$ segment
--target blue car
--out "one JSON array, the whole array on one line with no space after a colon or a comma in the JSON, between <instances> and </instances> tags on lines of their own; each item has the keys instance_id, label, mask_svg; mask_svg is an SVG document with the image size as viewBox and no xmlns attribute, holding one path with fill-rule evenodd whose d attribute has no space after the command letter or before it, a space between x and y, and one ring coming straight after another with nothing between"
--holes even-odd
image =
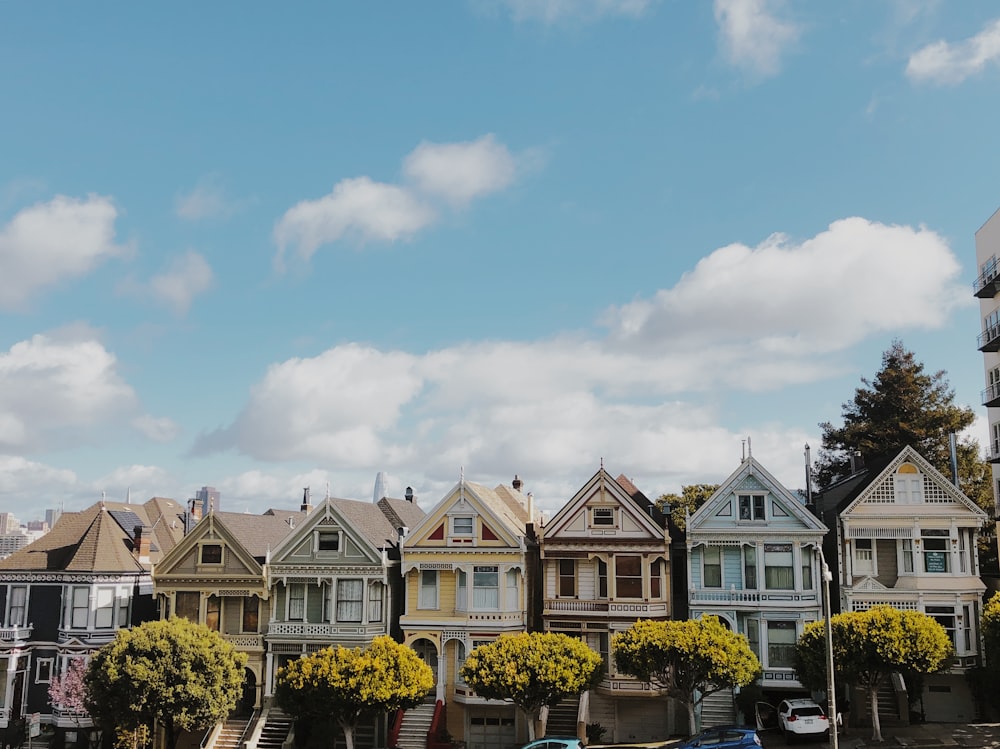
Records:
<instances>
[{"instance_id":1,"label":"blue car","mask_svg":"<svg viewBox=\"0 0 1000 749\"><path fill-rule=\"evenodd\" d=\"M716 726L690 738L678 745L677 749L693 749L703 747L712 747L716 749L753 749L761 746L761 741L755 729L747 727L729 726Z\"/></svg>"}]
</instances>

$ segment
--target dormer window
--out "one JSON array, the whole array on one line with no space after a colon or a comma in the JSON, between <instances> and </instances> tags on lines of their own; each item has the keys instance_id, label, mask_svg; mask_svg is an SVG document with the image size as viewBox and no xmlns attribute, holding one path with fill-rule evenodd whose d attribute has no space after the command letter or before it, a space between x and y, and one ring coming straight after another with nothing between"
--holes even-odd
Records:
<instances>
[{"instance_id":1,"label":"dormer window","mask_svg":"<svg viewBox=\"0 0 1000 749\"><path fill-rule=\"evenodd\" d=\"M339 551L340 543L340 533L337 531L318 531L316 538L316 550L322 552L334 552Z\"/></svg>"},{"instance_id":2,"label":"dormer window","mask_svg":"<svg viewBox=\"0 0 1000 749\"><path fill-rule=\"evenodd\" d=\"M613 527L615 524L614 507L594 507L592 510L592 525L596 527Z\"/></svg>"},{"instance_id":3,"label":"dormer window","mask_svg":"<svg viewBox=\"0 0 1000 749\"><path fill-rule=\"evenodd\" d=\"M452 536L469 536L473 535L474 525L473 518L470 516L461 516L452 518Z\"/></svg>"},{"instance_id":4,"label":"dormer window","mask_svg":"<svg viewBox=\"0 0 1000 749\"><path fill-rule=\"evenodd\" d=\"M222 544L203 544L200 549L200 560L201 564L222 564Z\"/></svg>"},{"instance_id":5,"label":"dormer window","mask_svg":"<svg viewBox=\"0 0 1000 749\"><path fill-rule=\"evenodd\" d=\"M912 463L903 463L899 467L894 478L895 501L900 504L921 504L923 500L923 476Z\"/></svg>"},{"instance_id":6,"label":"dormer window","mask_svg":"<svg viewBox=\"0 0 1000 749\"><path fill-rule=\"evenodd\" d=\"M740 520L749 521L761 521L765 520L765 499L764 495L758 495L742 494L738 495L739 515Z\"/></svg>"}]
</instances>

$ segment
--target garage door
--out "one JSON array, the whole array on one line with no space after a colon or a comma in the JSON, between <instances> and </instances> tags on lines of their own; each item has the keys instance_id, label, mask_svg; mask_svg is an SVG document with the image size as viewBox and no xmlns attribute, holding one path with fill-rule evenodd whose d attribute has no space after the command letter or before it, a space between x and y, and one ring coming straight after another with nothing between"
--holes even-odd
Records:
<instances>
[{"instance_id":1,"label":"garage door","mask_svg":"<svg viewBox=\"0 0 1000 749\"><path fill-rule=\"evenodd\" d=\"M507 710L471 710L469 716L470 723L466 741L468 749L509 749L519 746L516 736L515 720L513 709Z\"/></svg>"}]
</instances>

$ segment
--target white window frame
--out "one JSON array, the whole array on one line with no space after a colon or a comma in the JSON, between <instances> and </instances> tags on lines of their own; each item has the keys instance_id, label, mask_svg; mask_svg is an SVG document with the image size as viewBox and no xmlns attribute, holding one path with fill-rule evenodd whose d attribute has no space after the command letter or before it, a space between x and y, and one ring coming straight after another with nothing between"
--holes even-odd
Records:
<instances>
[{"instance_id":1,"label":"white window frame","mask_svg":"<svg viewBox=\"0 0 1000 749\"><path fill-rule=\"evenodd\" d=\"M71 589L69 605L69 629L87 629L90 622L90 608L91 590L89 586L73 586Z\"/></svg>"},{"instance_id":2,"label":"white window frame","mask_svg":"<svg viewBox=\"0 0 1000 749\"><path fill-rule=\"evenodd\" d=\"M451 528L452 536L469 537L474 536L475 526L474 517L470 515L465 515L461 516L453 516L451 519Z\"/></svg>"},{"instance_id":3,"label":"white window frame","mask_svg":"<svg viewBox=\"0 0 1000 749\"><path fill-rule=\"evenodd\" d=\"M439 609L439 598L440 576L438 570L418 570L418 577L419 582L418 589L418 609Z\"/></svg>"},{"instance_id":4,"label":"white window frame","mask_svg":"<svg viewBox=\"0 0 1000 749\"><path fill-rule=\"evenodd\" d=\"M286 592L287 596L286 609L287 612L286 617L287 621L300 621L305 622L306 618L307 604L306 584L302 582L289 582ZM298 604L302 607L300 611L293 611L293 604ZM293 592L296 592L301 590L301 596L297 595L293 596Z\"/></svg>"},{"instance_id":5,"label":"white window frame","mask_svg":"<svg viewBox=\"0 0 1000 749\"><path fill-rule=\"evenodd\" d=\"M721 589L723 585L723 559L722 548L718 546L706 546L702 547L701 561L702 561L702 588ZM718 584L709 584L707 572L709 566L718 567ZM710 565L708 559L709 551L719 559L717 565L714 563Z\"/></svg>"},{"instance_id":6,"label":"white window frame","mask_svg":"<svg viewBox=\"0 0 1000 749\"><path fill-rule=\"evenodd\" d=\"M111 629L115 627L117 610L116 589L112 587L101 586L96 588L94 606L94 625L95 629Z\"/></svg>"},{"instance_id":7,"label":"white window frame","mask_svg":"<svg viewBox=\"0 0 1000 749\"><path fill-rule=\"evenodd\" d=\"M53 676L54 664L55 658L37 658L35 662L36 667L35 672L35 683L51 683Z\"/></svg>"},{"instance_id":8,"label":"white window frame","mask_svg":"<svg viewBox=\"0 0 1000 749\"><path fill-rule=\"evenodd\" d=\"M496 565L477 565L473 567L472 582L472 610L481 611L494 611L500 609L500 568Z\"/></svg>"},{"instance_id":9,"label":"white window frame","mask_svg":"<svg viewBox=\"0 0 1000 749\"><path fill-rule=\"evenodd\" d=\"M597 528L615 528L617 519L616 516L615 507L607 506L591 507L591 526Z\"/></svg>"},{"instance_id":10,"label":"white window frame","mask_svg":"<svg viewBox=\"0 0 1000 749\"><path fill-rule=\"evenodd\" d=\"M877 576L877 566L876 543L874 539L866 538L857 538L852 540L852 571L855 576ZM861 544L868 544L866 548Z\"/></svg>"},{"instance_id":11,"label":"white window frame","mask_svg":"<svg viewBox=\"0 0 1000 749\"><path fill-rule=\"evenodd\" d=\"M368 584L368 622L372 622L377 623L382 621L384 606L385 586L379 581L375 581Z\"/></svg>"},{"instance_id":12,"label":"white window frame","mask_svg":"<svg viewBox=\"0 0 1000 749\"><path fill-rule=\"evenodd\" d=\"M8 612L7 619L9 627L21 627L26 626L27 622L28 604L28 595L29 589L27 585L11 585L8 590ZM20 603L16 602L18 597L20 597Z\"/></svg>"},{"instance_id":13,"label":"white window frame","mask_svg":"<svg viewBox=\"0 0 1000 749\"><path fill-rule=\"evenodd\" d=\"M900 575L911 575L915 574L914 559L914 546L912 538L905 538L900 540L899 547L899 565L898 567Z\"/></svg>"},{"instance_id":14,"label":"white window frame","mask_svg":"<svg viewBox=\"0 0 1000 749\"><path fill-rule=\"evenodd\" d=\"M330 530L318 529L314 535L314 552L321 554L338 554L341 552L343 539L340 530ZM324 539L330 539L334 539L334 544L335 548L323 548Z\"/></svg>"},{"instance_id":15,"label":"white window frame","mask_svg":"<svg viewBox=\"0 0 1000 749\"><path fill-rule=\"evenodd\" d=\"M336 621L347 623L360 623L364 621L365 603L364 596L365 588L364 581L359 578L345 578L336 580Z\"/></svg>"},{"instance_id":16,"label":"white window frame","mask_svg":"<svg viewBox=\"0 0 1000 749\"><path fill-rule=\"evenodd\" d=\"M766 495L759 493L745 493L737 495L738 515L740 521L747 522L763 522L767 520L766 511Z\"/></svg>"}]
</instances>

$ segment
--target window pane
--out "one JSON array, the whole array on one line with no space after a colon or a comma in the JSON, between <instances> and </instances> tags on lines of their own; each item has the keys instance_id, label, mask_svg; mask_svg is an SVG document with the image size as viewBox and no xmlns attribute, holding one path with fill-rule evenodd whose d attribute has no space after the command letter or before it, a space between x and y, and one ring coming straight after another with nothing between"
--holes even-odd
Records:
<instances>
[{"instance_id":1,"label":"window pane","mask_svg":"<svg viewBox=\"0 0 1000 749\"><path fill-rule=\"evenodd\" d=\"M212 595L208 597L206 604L206 619L205 623L208 628L216 631L220 630L221 599L217 596Z\"/></svg>"},{"instance_id":2,"label":"window pane","mask_svg":"<svg viewBox=\"0 0 1000 749\"><path fill-rule=\"evenodd\" d=\"M337 584L337 622L358 622L362 621L363 591L363 582L359 580L340 580Z\"/></svg>"},{"instance_id":3,"label":"window pane","mask_svg":"<svg viewBox=\"0 0 1000 749\"><path fill-rule=\"evenodd\" d=\"M476 566L473 570L473 609L499 609L499 579L498 566Z\"/></svg>"},{"instance_id":4,"label":"window pane","mask_svg":"<svg viewBox=\"0 0 1000 749\"><path fill-rule=\"evenodd\" d=\"M562 597L572 597L576 595L576 585L575 560L559 560L558 575L558 595Z\"/></svg>"},{"instance_id":5,"label":"window pane","mask_svg":"<svg viewBox=\"0 0 1000 749\"><path fill-rule=\"evenodd\" d=\"M258 632L259 622L259 598L256 596L243 597L242 632Z\"/></svg>"},{"instance_id":6,"label":"window pane","mask_svg":"<svg viewBox=\"0 0 1000 749\"><path fill-rule=\"evenodd\" d=\"M294 583L289 585L289 619L300 621L304 619L305 602L305 589L303 584L299 583Z\"/></svg>"},{"instance_id":7,"label":"window pane","mask_svg":"<svg viewBox=\"0 0 1000 749\"><path fill-rule=\"evenodd\" d=\"M703 553L704 561L703 565L704 575L704 581L703 583L705 587L721 587L722 583L721 551L719 547L703 547Z\"/></svg>"},{"instance_id":8,"label":"window pane","mask_svg":"<svg viewBox=\"0 0 1000 749\"><path fill-rule=\"evenodd\" d=\"M771 667L790 668L794 666L794 658L796 638L795 622L785 621L770 621L768 625L768 665Z\"/></svg>"},{"instance_id":9,"label":"window pane","mask_svg":"<svg viewBox=\"0 0 1000 749\"><path fill-rule=\"evenodd\" d=\"M335 551L339 550L339 540L340 536L339 532L321 531L318 535L318 540L317 547L319 551Z\"/></svg>"},{"instance_id":10,"label":"window pane","mask_svg":"<svg viewBox=\"0 0 1000 749\"><path fill-rule=\"evenodd\" d=\"M178 592L176 595L175 607L176 605L176 616L186 618L191 621L197 622L199 617L199 601L200 595L196 592Z\"/></svg>"},{"instance_id":11,"label":"window pane","mask_svg":"<svg viewBox=\"0 0 1000 749\"><path fill-rule=\"evenodd\" d=\"M215 544L206 544L201 547L201 562L204 564L222 564L222 546Z\"/></svg>"},{"instance_id":12,"label":"window pane","mask_svg":"<svg viewBox=\"0 0 1000 749\"><path fill-rule=\"evenodd\" d=\"M642 581L642 573L641 558L637 556L616 556L615 560L616 580L616 598L643 598Z\"/></svg>"},{"instance_id":13,"label":"window pane","mask_svg":"<svg viewBox=\"0 0 1000 749\"><path fill-rule=\"evenodd\" d=\"M95 628L112 628L114 619L114 590L109 588L99 588L97 591L96 601L95 624Z\"/></svg>"},{"instance_id":14,"label":"window pane","mask_svg":"<svg viewBox=\"0 0 1000 749\"><path fill-rule=\"evenodd\" d=\"M380 583L373 583L369 588L369 611L368 622L380 622L382 618L383 585Z\"/></svg>"}]
</instances>

